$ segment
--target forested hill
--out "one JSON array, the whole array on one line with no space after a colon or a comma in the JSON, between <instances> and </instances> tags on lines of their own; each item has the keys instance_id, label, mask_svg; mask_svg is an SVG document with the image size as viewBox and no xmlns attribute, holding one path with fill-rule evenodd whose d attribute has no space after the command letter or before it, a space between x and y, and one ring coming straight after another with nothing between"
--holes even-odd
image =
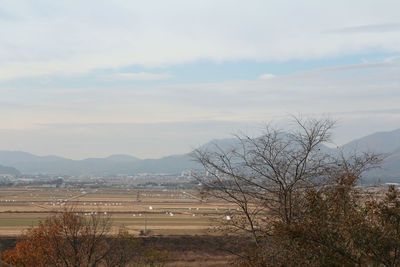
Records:
<instances>
[{"instance_id":1,"label":"forested hill","mask_svg":"<svg viewBox=\"0 0 400 267\"><path fill-rule=\"evenodd\" d=\"M4 166L0 165L0 176L5 175L11 175L16 177L20 175L20 173L16 168Z\"/></svg>"}]
</instances>

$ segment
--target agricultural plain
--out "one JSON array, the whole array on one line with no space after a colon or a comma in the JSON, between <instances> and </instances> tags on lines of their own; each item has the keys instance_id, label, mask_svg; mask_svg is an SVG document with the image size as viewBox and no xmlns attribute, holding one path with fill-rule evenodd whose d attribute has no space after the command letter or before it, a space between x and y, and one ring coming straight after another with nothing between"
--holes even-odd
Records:
<instances>
[{"instance_id":1,"label":"agricultural plain","mask_svg":"<svg viewBox=\"0 0 400 267\"><path fill-rule=\"evenodd\" d=\"M39 221L53 214L67 210L72 210L85 216L93 214L101 214L111 217L115 231L123 225L131 234L138 234L146 232L150 235L193 235L216 234L211 229L221 221L236 211L230 204L213 199L202 200L197 191L191 191L164 189L101 188L97 189L73 188L49 188L33 187L19 188L0 188L0 236L15 236L21 234L24 229L37 225Z\"/></svg>"}]
</instances>

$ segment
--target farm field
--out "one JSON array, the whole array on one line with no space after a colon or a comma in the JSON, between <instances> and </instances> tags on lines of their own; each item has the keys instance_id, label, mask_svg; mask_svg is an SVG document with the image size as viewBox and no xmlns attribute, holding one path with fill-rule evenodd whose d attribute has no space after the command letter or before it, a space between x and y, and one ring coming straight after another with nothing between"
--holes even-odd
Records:
<instances>
[{"instance_id":1,"label":"farm field","mask_svg":"<svg viewBox=\"0 0 400 267\"><path fill-rule=\"evenodd\" d=\"M88 217L92 213L99 213L110 216L114 226L114 232L122 225L132 234L138 234L145 229L152 235L195 235L216 234L208 230L229 215L236 211L234 207L227 203L216 200L201 201L197 191L170 190L164 189L137 189L115 188L86 189L54 188L39 188L27 187L25 188L0 188L0 236L17 236L26 228L37 225L39 221L44 219L50 215L67 209L71 209Z\"/></svg>"}]
</instances>

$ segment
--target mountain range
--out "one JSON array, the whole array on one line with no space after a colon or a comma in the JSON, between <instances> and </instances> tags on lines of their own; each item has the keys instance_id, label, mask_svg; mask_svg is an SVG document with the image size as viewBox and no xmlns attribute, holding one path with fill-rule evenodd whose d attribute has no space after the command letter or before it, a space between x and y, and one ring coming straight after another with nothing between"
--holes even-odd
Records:
<instances>
[{"instance_id":1,"label":"mountain range","mask_svg":"<svg viewBox=\"0 0 400 267\"><path fill-rule=\"evenodd\" d=\"M156 159L141 159L127 155L114 155L104 158L90 158L82 160L76 160L55 156L39 156L24 152L18 151L0 151L0 174L6 170L17 176L20 172L24 174L74 175L110 175L125 174L150 173L178 174L185 170L201 168L192 158L189 154L173 155ZM366 175L370 180L377 176L381 181L400 182L400 129L388 132L378 132L352 141L340 147L344 151L371 152L384 153L386 156L381 169L372 171ZM221 147L227 147L237 145L237 139L233 138L214 140L200 147L205 148L211 144L217 144ZM338 148L324 148L333 153Z\"/></svg>"},{"instance_id":2,"label":"mountain range","mask_svg":"<svg viewBox=\"0 0 400 267\"><path fill-rule=\"evenodd\" d=\"M19 170L22 174L38 174L61 175L72 175L76 176L83 175L98 175L105 176L109 175L147 173L154 173L177 174L182 172L183 170L195 168L196 163L186 154L182 155L174 155L165 157L158 159L141 159L127 155L114 155L104 158L89 158L82 160L76 160L55 156L37 156L29 153L18 151L0 151L0 164L7 166L12 166Z\"/></svg>"}]
</instances>

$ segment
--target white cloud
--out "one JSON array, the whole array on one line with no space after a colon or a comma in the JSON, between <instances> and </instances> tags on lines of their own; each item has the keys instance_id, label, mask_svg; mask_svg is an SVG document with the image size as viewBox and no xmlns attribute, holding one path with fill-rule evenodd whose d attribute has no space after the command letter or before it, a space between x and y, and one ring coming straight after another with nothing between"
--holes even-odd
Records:
<instances>
[{"instance_id":1,"label":"white cloud","mask_svg":"<svg viewBox=\"0 0 400 267\"><path fill-rule=\"evenodd\" d=\"M274 78L276 76L273 74L263 74L259 76L259 79L266 80Z\"/></svg>"},{"instance_id":2,"label":"white cloud","mask_svg":"<svg viewBox=\"0 0 400 267\"><path fill-rule=\"evenodd\" d=\"M145 72L140 72L138 73L119 73L108 75L105 76L106 79L117 80L162 80L171 78L172 76L171 74L165 73L158 74Z\"/></svg>"},{"instance_id":3,"label":"white cloud","mask_svg":"<svg viewBox=\"0 0 400 267\"><path fill-rule=\"evenodd\" d=\"M191 62L198 60L224 61L235 60L278 60L307 59L337 56L379 48L391 51L400 51L400 33L396 31L399 18L400 2L396 0L354 0L322 1L308 0L302 1L288 0L276 1L254 0L250 1L228 0L213 0L191 1L182 0L138 1L129 0L103 1L58 1L40 0L34 1L4 1L0 18L0 80L49 75L67 75L108 68L115 69L130 65L161 66ZM338 34L325 34L331 29L351 29Z\"/></svg>"},{"instance_id":4,"label":"white cloud","mask_svg":"<svg viewBox=\"0 0 400 267\"><path fill-rule=\"evenodd\" d=\"M140 86L130 85L129 87L95 88L10 89L2 88L2 102L8 105L0 105L1 128L23 128L38 122L45 123L66 122L81 123L92 122L98 123L107 122L133 122L137 123L148 122L156 123L161 122L212 120L244 121L249 120L261 120L288 113L332 113L336 114L361 110L397 109L400 98L400 63L393 61L379 62L328 68L277 76L272 79L259 79L251 81L165 85L146 87L146 91Z\"/></svg>"}]
</instances>

